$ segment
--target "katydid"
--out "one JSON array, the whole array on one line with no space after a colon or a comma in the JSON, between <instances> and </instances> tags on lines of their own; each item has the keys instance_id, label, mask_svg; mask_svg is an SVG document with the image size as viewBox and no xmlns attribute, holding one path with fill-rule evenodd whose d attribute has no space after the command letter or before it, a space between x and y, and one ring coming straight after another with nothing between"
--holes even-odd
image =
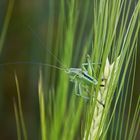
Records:
<instances>
[{"instance_id":1,"label":"katydid","mask_svg":"<svg viewBox=\"0 0 140 140\"><path fill-rule=\"evenodd\" d=\"M28 62L29 61L18 62L12 63L12 62L1 64L0 65L8 65L12 64L16 65L17 64L32 64L46 66L52 67L57 69L62 70L69 75L70 81L72 81L74 83L75 91L76 91L75 94L79 96L84 98L85 99L90 99L90 97L91 96L87 96L83 95L83 91L86 91L87 93L87 95L89 94L87 89L88 87L88 89L94 85L95 87L98 83L97 79L93 76L92 77L93 70L94 72L93 67L93 65L96 65L96 63L94 63L90 62L90 59L88 55L87 59L87 63L83 63L82 66L82 68L64 68L56 66L49 64L42 63ZM103 106L105 105L102 103L97 99L96 99L98 102L99 103ZM98 63L97 63L98 66L100 64ZM85 67L86 65L87 67L87 68ZM101 84L100 86L102 86ZM93 95L92 97L94 97Z\"/></svg>"},{"instance_id":2,"label":"katydid","mask_svg":"<svg viewBox=\"0 0 140 140\"><path fill-rule=\"evenodd\" d=\"M86 99L90 99L90 97L85 96L82 94L83 90L86 90L86 92L89 92L87 89L87 87L89 88L93 86L95 86L99 83L98 82L94 75L93 77L94 68L93 70L93 65L100 65L100 63L92 63L90 59L90 57L91 56L87 55L87 63L83 63L82 66L82 68L65 68L64 66L58 58L48 49L47 48L47 52L49 52L49 54L53 56L53 58L62 66L60 67L53 65L44 63L36 62L38 63L34 62L25 61L21 62L11 62L3 64L0 64L0 66L3 65L8 65L15 64L13 65L22 64L30 64L46 66L55 68L61 70L65 71L69 76L70 78L70 82L71 80L74 84L75 90L76 92L79 91L77 95L82 97ZM45 46L37 34L33 31L31 27L29 27L29 28L40 43L40 46L44 47ZM99 103L103 105L103 104L98 101L98 99L96 99ZM102 86L104 87L104 85L99 85ZM88 94L90 93L86 93Z\"/></svg>"}]
</instances>

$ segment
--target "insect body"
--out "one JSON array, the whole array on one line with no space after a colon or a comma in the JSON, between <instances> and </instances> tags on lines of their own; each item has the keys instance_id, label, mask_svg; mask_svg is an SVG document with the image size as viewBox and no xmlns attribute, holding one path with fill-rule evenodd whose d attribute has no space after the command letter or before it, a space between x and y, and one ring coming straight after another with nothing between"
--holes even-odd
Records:
<instances>
[{"instance_id":1,"label":"insect body","mask_svg":"<svg viewBox=\"0 0 140 140\"><path fill-rule=\"evenodd\" d=\"M76 79L84 83L84 84L91 85L97 85L98 83L98 81L93 77L88 74L87 71L84 71L80 68L70 68L66 70L66 73L68 73L71 79L71 81L75 81Z\"/></svg>"},{"instance_id":2,"label":"insect body","mask_svg":"<svg viewBox=\"0 0 140 140\"><path fill-rule=\"evenodd\" d=\"M90 95L91 89L92 86L96 86L98 83L97 79L93 76L93 72L94 70L93 65L99 65L95 63L91 63L89 60L89 55L88 58L88 63L86 63L82 64L83 68L70 68L65 70L65 72L69 75L70 79L74 84L75 88L75 93L76 95L84 98L85 99L90 99L94 98L94 94L95 93L91 94ZM96 100L97 102L104 107L105 107L105 106L102 102L97 99ZM104 84L100 84L100 87L104 87L105 86ZM88 66L86 69L85 66ZM101 80L104 81L104 78Z\"/></svg>"},{"instance_id":3,"label":"insect body","mask_svg":"<svg viewBox=\"0 0 140 140\"><path fill-rule=\"evenodd\" d=\"M98 83L97 79L96 79L94 75L93 77L93 70L94 72L93 65L97 65L96 63L92 63L90 62L90 58L88 55L87 59L87 63L83 63L82 66L82 68L70 68L65 70L65 72L69 75L70 79L74 84L75 90L74 90L76 95L80 96L86 99L90 99L90 97L92 94L91 95L90 90L92 86L96 86Z\"/></svg>"},{"instance_id":4,"label":"insect body","mask_svg":"<svg viewBox=\"0 0 140 140\"><path fill-rule=\"evenodd\" d=\"M88 100L90 99L89 90L93 85L97 85L98 83L98 81L92 76L88 74L88 71L84 70L83 70L80 68L70 68L68 69L64 72L68 73L71 81L74 82L75 89L75 93L76 95ZM102 102L97 99L96 99L98 103L104 107L106 106L102 103ZM99 86L104 87L104 85L102 84ZM82 94L85 92L86 92L86 95ZM91 95L93 98L94 96L95 95Z\"/></svg>"}]
</instances>

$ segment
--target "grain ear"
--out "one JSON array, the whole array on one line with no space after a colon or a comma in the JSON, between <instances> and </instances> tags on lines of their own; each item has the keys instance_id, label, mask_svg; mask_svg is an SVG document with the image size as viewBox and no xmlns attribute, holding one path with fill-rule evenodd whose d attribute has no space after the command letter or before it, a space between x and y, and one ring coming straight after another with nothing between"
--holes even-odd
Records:
<instances>
[{"instance_id":1,"label":"grain ear","mask_svg":"<svg viewBox=\"0 0 140 140\"><path fill-rule=\"evenodd\" d=\"M118 66L120 59L120 54L115 61L110 65L110 71L111 73L113 70L115 74L117 70L119 65ZM114 66L115 64L115 69ZM114 70L113 69L114 67Z\"/></svg>"},{"instance_id":2,"label":"grain ear","mask_svg":"<svg viewBox=\"0 0 140 140\"><path fill-rule=\"evenodd\" d=\"M110 71L110 65L108 57L107 57L105 66L104 73L104 78L107 79L108 79Z\"/></svg>"}]
</instances>

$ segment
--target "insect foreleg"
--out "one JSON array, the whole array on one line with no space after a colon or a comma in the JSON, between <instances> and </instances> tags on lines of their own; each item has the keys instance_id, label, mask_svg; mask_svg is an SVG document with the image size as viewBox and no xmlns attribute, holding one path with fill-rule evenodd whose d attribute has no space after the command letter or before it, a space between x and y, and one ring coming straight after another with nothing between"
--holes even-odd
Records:
<instances>
[{"instance_id":1,"label":"insect foreleg","mask_svg":"<svg viewBox=\"0 0 140 140\"><path fill-rule=\"evenodd\" d=\"M71 81L75 81L78 82L75 80L78 75L73 75L75 76L71 77Z\"/></svg>"}]
</instances>

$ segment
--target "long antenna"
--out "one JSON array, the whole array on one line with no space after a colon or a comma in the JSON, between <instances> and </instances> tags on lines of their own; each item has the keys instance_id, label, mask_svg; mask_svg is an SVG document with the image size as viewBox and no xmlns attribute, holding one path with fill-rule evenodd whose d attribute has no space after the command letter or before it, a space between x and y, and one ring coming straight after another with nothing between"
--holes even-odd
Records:
<instances>
[{"instance_id":1,"label":"long antenna","mask_svg":"<svg viewBox=\"0 0 140 140\"><path fill-rule=\"evenodd\" d=\"M45 45L42 41L40 37L38 35L32 28L32 27L28 25L27 28L28 26L28 28L38 40L43 48L45 49ZM61 61L51 52L49 48L46 48L49 54L54 57L57 62L62 66L65 67Z\"/></svg>"},{"instance_id":2,"label":"long antenna","mask_svg":"<svg viewBox=\"0 0 140 140\"><path fill-rule=\"evenodd\" d=\"M21 65L19 64L32 65L30 64L35 65L48 66L54 68L65 71L67 70L64 68L58 67L50 64L39 62L23 61L19 61L17 62L12 62L0 63L0 66L4 66L13 65Z\"/></svg>"}]
</instances>

